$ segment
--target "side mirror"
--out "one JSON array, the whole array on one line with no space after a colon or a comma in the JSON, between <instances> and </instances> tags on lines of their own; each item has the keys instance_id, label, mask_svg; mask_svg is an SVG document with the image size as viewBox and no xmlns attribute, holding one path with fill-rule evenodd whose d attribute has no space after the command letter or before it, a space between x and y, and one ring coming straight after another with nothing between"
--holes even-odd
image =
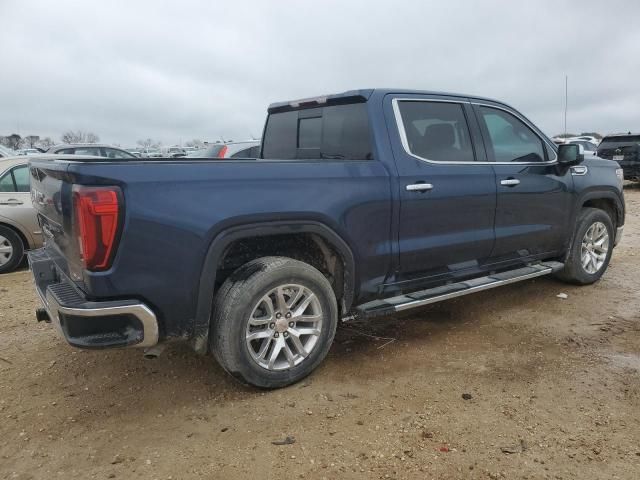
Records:
<instances>
[{"instance_id":1,"label":"side mirror","mask_svg":"<svg viewBox=\"0 0 640 480\"><path fill-rule=\"evenodd\" d=\"M561 165L574 165L579 163L583 161L584 156L580 150L580 146L577 144L562 144L558 146L558 163Z\"/></svg>"}]
</instances>

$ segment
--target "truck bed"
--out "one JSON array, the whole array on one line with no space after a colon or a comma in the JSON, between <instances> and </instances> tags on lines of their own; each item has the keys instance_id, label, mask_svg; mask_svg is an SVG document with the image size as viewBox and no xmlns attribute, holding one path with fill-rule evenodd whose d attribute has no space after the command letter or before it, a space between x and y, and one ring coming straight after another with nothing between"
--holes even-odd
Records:
<instances>
[{"instance_id":1,"label":"truck bed","mask_svg":"<svg viewBox=\"0 0 640 480\"><path fill-rule=\"evenodd\" d=\"M373 272L386 271L390 257L391 187L388 172L382 163L367 161L320 161L175 159L169 158L128 161L77 157L72 159L30 159L33 190L39 217L46 236L46 249L60 270L89 298L94 300L139 298L160 312L161 336L191 336L196 314L197 295L209 245L220 233L236 225L259 224L285 220L289 222L302 219L327 225L348 242L357 257L367 258L366 267L356 274L374 289ZM111 185L121 188L124 204L124 217L116 255L109 271L91 272L82 269L71 222L72 200L72 185L98 186Z\"/></svg>"}]
</instances>

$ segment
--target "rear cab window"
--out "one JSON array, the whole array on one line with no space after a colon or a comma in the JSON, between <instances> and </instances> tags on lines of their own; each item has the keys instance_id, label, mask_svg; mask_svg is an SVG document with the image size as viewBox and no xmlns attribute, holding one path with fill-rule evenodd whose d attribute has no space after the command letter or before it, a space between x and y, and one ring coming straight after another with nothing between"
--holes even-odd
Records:
<instances>
[{"instance_id":1,"label":"rear cab window","mask_svg":"<svg viewBox=\"0 0 640 480\"><path fill-rule=\"evenodd\" d=\"M268 117L264 135L264 142L262 150L262 159L286 159L290 160L311 159L340 160L368 160L373 159L372 147L366 103L352 103L343 105L334 105L271 113Z\"/></svg>"}]
</instances>

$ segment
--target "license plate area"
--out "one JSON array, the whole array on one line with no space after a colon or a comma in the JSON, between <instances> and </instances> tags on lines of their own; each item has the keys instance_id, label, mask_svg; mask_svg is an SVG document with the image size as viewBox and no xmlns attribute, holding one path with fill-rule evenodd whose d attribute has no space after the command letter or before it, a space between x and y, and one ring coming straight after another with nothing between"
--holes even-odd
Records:
<instances>
[{"instance_id":1,"label":"license plate area","mask_svg":"<svg viewBox=\"0 0 640 480\"><path fill-rule=\"evenodd\" d=\"M624 159L624 155L614 155L613 158L614 161L623 161Z\"/></svg>"}]
</instances>

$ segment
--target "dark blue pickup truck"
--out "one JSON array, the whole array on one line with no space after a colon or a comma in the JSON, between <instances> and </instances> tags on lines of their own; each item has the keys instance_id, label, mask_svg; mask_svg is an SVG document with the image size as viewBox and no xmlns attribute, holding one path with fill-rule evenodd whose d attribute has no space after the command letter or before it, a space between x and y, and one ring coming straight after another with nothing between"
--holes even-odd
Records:
<instances>
[{"instance_id":1,"label":"dark blue pickup truck","mask_svg":"<svg viewBox=\"0 0 640 480\"><path fill-rule=\"evenodd\" d=\"M270 105L259 158L238 160L168 159L117 160L88 158L30 160L32 195L47 246L28 255L43 309L36 311L39 320L52 321L70 344L79 348L150 347L171 340L188 340L199 354L211 352L225 369L240 380L264 388L282 387L307 376L327 355L339 320L387 314L547 274L578 284L592 284L602 276L623 230L625 211L620 168L615 162L596 158L583 159L576 144L556 146L518 111L498 101L455 94L371 89Z\"/></svg>"}]
</instances>

